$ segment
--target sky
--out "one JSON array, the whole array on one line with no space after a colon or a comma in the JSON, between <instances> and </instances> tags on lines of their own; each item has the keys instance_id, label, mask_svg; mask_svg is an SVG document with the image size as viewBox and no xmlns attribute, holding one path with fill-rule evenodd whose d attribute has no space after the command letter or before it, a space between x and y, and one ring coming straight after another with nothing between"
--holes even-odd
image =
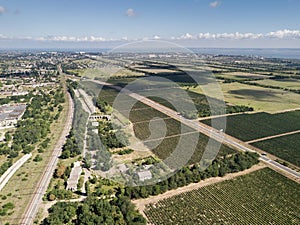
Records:
<instances>
[{"instance_id":1,"label":"sky","mask_svg":"<svg viewBox=\"0 0 300 225\"><path fill-rule=\"evenodd\" d=\"M133 41L150 40L163 40L177 43L188 47L257 48L300 48L300 0L0 0L0 48L58 47L108 47Z\"/></svg>"}]
</instances>

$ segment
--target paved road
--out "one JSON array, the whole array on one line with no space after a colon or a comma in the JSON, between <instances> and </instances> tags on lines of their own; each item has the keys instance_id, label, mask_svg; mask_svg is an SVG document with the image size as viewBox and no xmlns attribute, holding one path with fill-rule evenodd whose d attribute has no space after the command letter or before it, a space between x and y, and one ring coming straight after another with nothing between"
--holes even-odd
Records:
<instances>
[{"instance_id":1,"label":"paved road","mask_svg":"<svg viewBox=\"0 0 300 225\"><path fill-rule=\"evenodd\" d=\"M300 130L298 130L294 131L285 133L282 133L277 135L269 136L253 140L245 142L248 144L249 144L262 141L268 140L276 138L290 135L300 133Z\"/></svg>"},{"instance_id":2,"label":"paved road","mask_svg":"<svg viewBox=\"0 0 300 225\"><path fill-rule=\"evenodd\" d=\"M74 109L74 107L72 99L68 93L69 102L69 106L67 119L64 130L63 131L60 138L56 144L55 148L53 152L47 167L46 167L38 184L30 202L25 213L22 217L21 223L19 224L27 225L31 225L33 222L38 211L39 206L42 201L42 198L46 192L55 169L58 162L58 157L60 156L62 148L66 140L66 136L69 134L72 124Z\"/></svg>"},{"instance_id":3,"label":"paved road","mask_svg":"<svg viewBox=\"0 0 300 225\"><path fill-rule=\"evenodd\" d=\"M1 191L10 179L19 168L33 155L30 153L25 155L13 164L0 178L0 191Z\"/></svg>"},{"instance_id":4,"label":"paved road","mask_svg":"<svg viewBox=\"0 0 300 225\"><path fill-rule=\"evenodd\" d=\"M130 91L115 85L108 83L96 80L89 80L96 83L102 85L109 86L117 90L122 90L122 92L139 101L155 109L188 126L216 140L220 142L231 146L242 151L256 152L255 150L251 149L249 145L229 135L223 133L218 130L208 126L200 122L192 120L187 119L178 114L179 113L175 111L162 105L143 96ZM285 173L300 179L300 174L297 172L270 159L266 156L262 156L258 151L257 154L261 155L260 160L284 172Z\"/></svg>"}]
</instances>

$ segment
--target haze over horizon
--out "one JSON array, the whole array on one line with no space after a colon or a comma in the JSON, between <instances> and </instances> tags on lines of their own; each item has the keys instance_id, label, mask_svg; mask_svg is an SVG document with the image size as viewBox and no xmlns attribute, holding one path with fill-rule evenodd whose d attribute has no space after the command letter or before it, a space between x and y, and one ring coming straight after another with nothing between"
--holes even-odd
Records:
<instances>
[{"instance_id":1,"label":"haze over horizon","mask_svg":"<svg viewBox=\"0 0 300 225\"><path fill-rule=\"evenodd\" d=\"M0 0L0 48L109 48L134 41L153 40L162 40L176 43L186 47L217 48L300 48L300 29L299 25L300 17L298 12L300 8L300 1L292 0L263 1L253 0L242 1L216 0L190 0L182 1L178 0L152 1L122 0L104 1L62 0L44 1L32 0L28 1L12 0Z\"/></svg>"}]
</instances>

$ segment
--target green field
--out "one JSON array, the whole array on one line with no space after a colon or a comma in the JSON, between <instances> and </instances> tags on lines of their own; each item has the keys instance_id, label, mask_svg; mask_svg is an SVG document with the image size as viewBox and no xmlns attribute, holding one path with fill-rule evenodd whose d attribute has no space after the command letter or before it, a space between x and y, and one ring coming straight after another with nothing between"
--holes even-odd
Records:
<instances>
[{"instance_id":1,"label":"green field","mask_svg":"<svg viewBox=\"0 0 300 225\"><path fill-rule=\"evenodd\" d=\"M166 133L165 136L167 137L169 136L181 134L194 131L193 129L186 126L175 120L170 118L165 118L167 119L158 120L154 120L150 123L147 121L133 124L133 128L135 133L135 136L140 139L143 140L147 139L151 134L151 132L148 128L152 126L153 128L153 132L155 132L155 129L158 128L166 129ZM161 137L158 134L157 138Z\"/></svg>"},{"instance_id":2,"label":"green field","mask_svg":"<svg viewBox=\"0 0 300 225\"><path fill-rule=\"evenodd\" d=\"M218 142L213 140L211 144L207 147L209 139L208 137L202 134L198 133L191 134L187 134L180 137L183 139L179 142L180 138L179 136L175 137L167 137L162 140L152 141L146 142L146 146L152 149L153 152L161 159L165 159L173 154L177 146L181 150L176 153L176 157L180 157L182 153L182 158L184 158L187 154L190 155L190 160L189 158L188 164L192 164L200 162L204 152L207 148L210 153L216 152L218 157L221 157L235 152L234 150L224 145L220 146ZM178 160L180 159L175 159Z\"/></svg>"},{"instance_id":3,"label":"green field","mask_svg":"<svg viewBox=\"0 0 300 225\"><path fill-rule=\"evenodd\" d=\"M252 143L253 146L263 149L263 150L281 158L282 159L292 163L297 166L300 167L300 156L299 152L300 140L300 135L299 133L291 135L285 136L284 136L268 140Z\"/></svg>"},{"instance_id":4,"label":"green field","mask_svg":"<svg viewBox=\"0 0 300 225\"><path fill-rule=\"evenodd\" d=\"M266 113L246 114L236 115L227 117L227 122L226 133L244 141L248 141L284 133L294 131L300 129L300 110L296 111L292 111L283 113L273 114ZM201 121L206 124L210 124L210 120ZM215 119L216 124L218 123L218 119Z\"/></svg>"},{"instance_id":5,"label":"green field","mask_svg":"<svg viewBox=\"0 0 300 225\"><path fill-rule=\"evenodd\" d=\"M211 90L209 94L210 97L219 97L214 95L214 93L218 93L218 90L222 90L226 102L236 105L244 105L248 106L253 107L255 111L277 112L283 110L290 109L299 108L300 96L299 94L288 92L283 90L266 88L261 87L257 86L242 84L237 82L231 83L223 83L221 82L219 87L215 85L211 84L203 85L203 87ZM199 86L196 88L190 88L190 90L198 93L203 94L203 92Z\"/></svg>"},{"instance_id":6,"label":"green field","mask_svg":"<svg viewBox=\"0 0 300 225\"><path fill-rule=\"evenodd\" d=\"M145 213L150 223L156 225L191 224L292 224L300 224L300 186L296 183L270 169L266 168L235 179L226 181L174 196L146 206Z\"/></svg>"}]
</instances>

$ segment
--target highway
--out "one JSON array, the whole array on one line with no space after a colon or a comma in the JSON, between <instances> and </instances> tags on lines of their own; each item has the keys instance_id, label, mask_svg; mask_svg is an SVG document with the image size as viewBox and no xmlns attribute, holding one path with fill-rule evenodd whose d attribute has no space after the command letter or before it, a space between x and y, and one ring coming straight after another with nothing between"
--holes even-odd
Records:
<instances>
[{"instance_id":1,"label":"highway","mask_svg":"<svg viewBox=\"0 0 300 225\"><path fill-rule=\"evenodd\" d=\"M42 199L49 185L55 169L58 162L58 158L61 154L61 151L64 144L66 140L66 137L69 133L71 129L73 118L74 108L73 101L70 95L68 93L69 103L68 114L64 129L56 145L48 164L45 168L45 170L42 175L40 180L33 194L30 202L28 206L27 207L26 211L22 217L21 222L20 224L25 225L29 225L33 224L33 220L34 220L39 208L39 206L42 201Z\"/></svg>"},{"instance_id":2,"label":"highway","mask_svg":"<svg viewBox=\"0 0 300 225\"><path fill-rule=\"evenodd\" d=\"M261 155L260 153L250 148L248 144L229 135L223 133L218 130L204 124L198 121L186 119L180 115L175 111L162 105L143 96L132 92L124 88L108 83L97 80L88 80L100 84L100 85L109 86L119 91L122 90L122 92L135 99L161 112L182 123L220 142L233 147L241 151L257 152L260 156L260 160L269 165L278 169L286 174L290 175L299 179L300 179L300 174L297 172L275 161L270 159L266 156Z\"/></svg>"}]
</instances>

